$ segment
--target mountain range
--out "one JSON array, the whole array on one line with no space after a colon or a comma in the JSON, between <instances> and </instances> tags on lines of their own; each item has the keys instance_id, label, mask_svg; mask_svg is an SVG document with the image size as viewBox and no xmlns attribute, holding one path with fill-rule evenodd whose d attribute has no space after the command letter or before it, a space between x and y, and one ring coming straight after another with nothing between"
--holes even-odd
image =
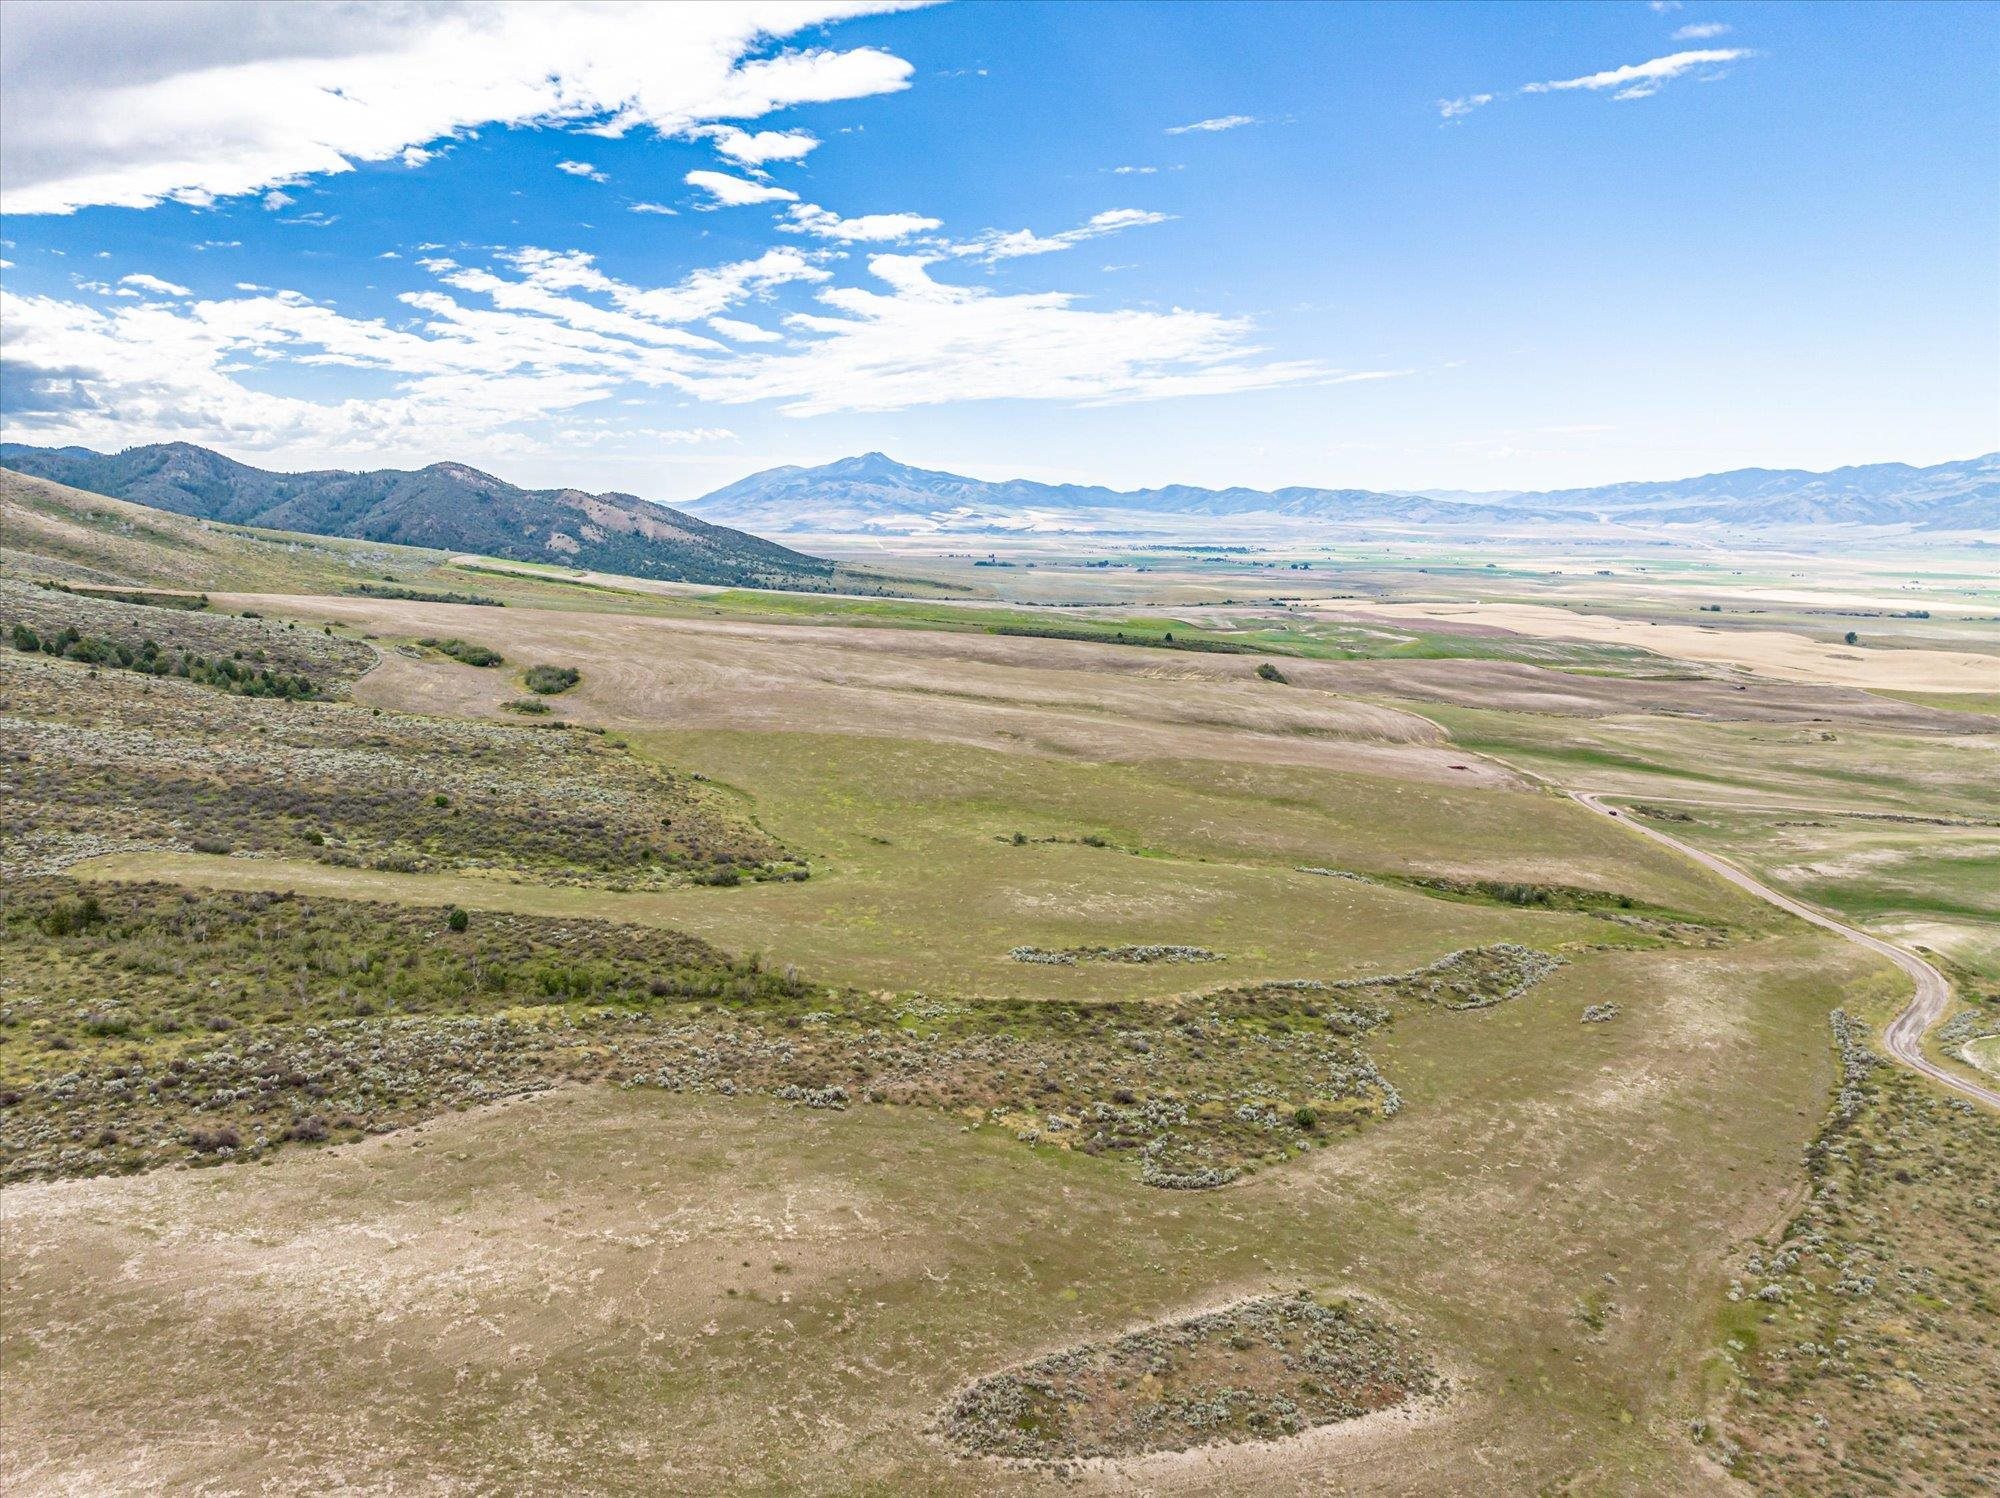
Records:
<instances>
[{"instance_id":1,"label":"mountain range","mask_svg":"<svg viewBox=\"0 0 2000 1498\"><path fill-rule=\"evenodd\" d=\"M442 549L524 561L561 564L649 578L737 586L827 588L833 575L833 563L626 493L593 494L572 488L525 490L465 465L445 461L419 470L272 472L242 464L203 447L176 442L103 454L81 447L47 448L0 443L0 466L94 493L219 522Z\"/></svg>"},{"instance_id":2,"label":"mountain range","mask_svg":"<svg viewBox=\"0 0 2000 1498\"><path fill-rule=\"evenodd\" d=\"M1301 487L1272 490L1179 486L1127 491L1021 480L987 481L909 466L876 452L817 466L767 469L688 503L688 508L712 520L775 534L1004 534L1085 532L1100 535L1190 533L1190 522L1201 522L1203 539L1220 529L1356 526L1378 529L1497 528L1526 532L1556 526L1788 529L1830 526L1891 527L1929 532L2000 531L2000 453L1922 468L1897 463L1827 471L1749 469L1674 481L1531 493L1398 492Z\"/></svg>"},{"instance_id":3,"label":"mountain range","mask_svg":"<svg viewBox=\"0 0 2000 1498\"><path fill-rule=\"evenodd\" d=\"M1129 491L1021 480L988 481L902 464L877 451L819 466L764 469L677 509L629 494L521 488L461 463L442 462L417 470L273 472L242 464L205 448L177 441L105 454L84 448L0 444L0 467L179 514L234 524L444 549L669 580L737 586L826 589L835 564L751 534L947 536L1060 535L1211 542L1233 535L1298 537L1302 531L1436 531L1521 538L1640 531L1671 536L1864 528L1931 535L2000 532L2000 454L1925 467L1884 463L1825 472L1749 469L1680 480L1541 492L1389 492L1352 488L1213 489L1180 485Z\"/></svg>"}]
</instances>

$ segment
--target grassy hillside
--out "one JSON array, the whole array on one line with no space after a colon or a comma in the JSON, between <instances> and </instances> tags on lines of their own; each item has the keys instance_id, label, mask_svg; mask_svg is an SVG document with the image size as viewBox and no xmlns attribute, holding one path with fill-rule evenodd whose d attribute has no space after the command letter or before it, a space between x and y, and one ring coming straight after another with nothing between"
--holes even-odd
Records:
<instances>
[{"instance_id":1,"label":"grassy hillside","mask_svg":"<svg viewBox=\"0 0 2000 1498\"><path fill-rule=\"evenodd\" d=\"M572 489L526 490L461 464L441 463L416 471L278 473L255 468L187 443L171 443L102 454L79 448L43 449L14 443L0 448L0 461L21 472L175 513L224 522L533 561L553 561L648 577L700 583L798 587L826 586L834 564L627 494L590 494Z\"/></svg>"}]
</instances>

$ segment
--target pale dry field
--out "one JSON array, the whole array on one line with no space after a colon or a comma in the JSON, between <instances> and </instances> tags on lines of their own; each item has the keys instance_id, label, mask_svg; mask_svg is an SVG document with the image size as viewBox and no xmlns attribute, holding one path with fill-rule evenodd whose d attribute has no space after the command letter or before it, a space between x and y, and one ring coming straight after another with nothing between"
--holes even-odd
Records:
<instances>
[{"instance_id":1,"label":"pale dry field","mask_svg":"<svg viewBox=\"0 0 2000 1498\"><path fill-rule=\"evenodd\" d=\"M1516 783L1504 769L1453 753L1435 725L1409 712L1257 680L1258 657L1115 647L1075 641L902 629L582 614L349 598L218 595L220 605L330 620L387 637L461 636L502 650L512 669L540 662L579 666L586 680L559 700L564 715L609 726L881 735L1111 762L1182 758L1354 770L1414 779L1502 786ZM488 714L521 695L511 669L471 670L386 653L357 695L371 704L446 714Z\"/></svg>"},{"instance_id":2,"label":"pale dry field","mask_svg":"<svg viewBox=\"0 0 2000 1498\"><path fill-rule=\"evenodd\" d=\"M192 854L134 854L85 872L671 923L828 980L952 995L1145 999L1225 979L1330 978L1413 966L1475 941L1514 939L1561 951L1567 964L1521 998L1463 1014L1411 1005L1368 1045L1406 1105L1393 1119L1215 1192L1156 1191L1127 1167L945 1114L865 1105L837 1113L615 1086L563 1089L349 1146L288 1151L266 1165L15 1186L4 1191L9 1417L0 1475L9 1491L1458 1493L1711 1493L1726 1483L1687 1432L1712 1403L1717 1309L1750 1248L1794 1210L1833 1072L1825 1014L1837 1002L1888 1012L1901 984L1887 964L1771 912L1387 698L1458 704L1456 724L1514 725L1581 765L1688 751L1721 774L1762 767L1733 797L1808 790L1845 765L1882 778L1890 806L1992 751L1987 723L1787 672L1731 679L1629 680L1478 661L1281 661L1289 685L1257 680L1258 657L903 629L238 593L216 603L377 634L383 657L355 694L381 709L499 717L529 664L576 665L584 681L550 706L712 782L816 865L809 883L623 893ZM1302 1286L1366 1296L1415 1327L1453 1384L1430 1416L1053 1476L953 1455L931 1422L957 1387L1029 1357L1245 1295ZM1593 885L1732 925L1724 944L1657 944L1577 913L1456 900L1301 871L1339 861L1390 871ZM1034 968L1007 958L1010 943L1199 940L1229 954L1211 970ZM494 646L508 664L483 670L396 647L431 634ZM1605 619L1658 650L1678 633ZM1619 1017L1583 1025L1584 1008L1610 1000Z\"/></svg>"},{"instance_id":3,"label":"pale dry field","mask_svg":"<svg viewBox=\"0 0 2000 1498\"><path fill-rule=\"evenodd\" d=\"M1703 1396L1699 1365L1732 1256L1784 1214L1827 1076L1818 986L1882 987L1866 960L1814 934L1722 952L1589 954L1517 1004L1480 1014L1413 1014L1380 1049L1408 1099L1394 1123L1216 1194L1153 1191L1118 1163L1038 1149L921 1109L811 1113L753 1099L697 1099L601 1087L561 1090L267 1165L7 1188L10 1428L0 1471L15 1493L336 1491L1366 1493L1494 1491L1713 1492L1715 1477L1684 1433ZM935 1413L962 1382L1044 1351L1252 1293L1304 1285L1366 1296L1417 1328L1454 1386L1434 1419L1094 1468L1069 1480L951 1454L930 1432ZM1617 1026L1578 1026L1583 1004L1619 992L1631 1013ZM1583 1301L1602 1306L1601 1326L1576 1319Z\"/></svg>"},{"instance_id":4,"label":"pale dry field","mask_svg":"<svg viewBox=\"0 0 2000 1498\"><path fill-rule=\"evenodd\" d=\"M1868 689L1981 694L2000 692L2000 656L1943 650L1884 650L1825 643L1781 630L1730 630L1632 620L1542 605L1518 603L1327 603L1311 604L1316 611L1364 620L1494 626L1532 637L1637 646L1679 659L1723 665L1770 678Z\"/></svg>"}]
</instances>

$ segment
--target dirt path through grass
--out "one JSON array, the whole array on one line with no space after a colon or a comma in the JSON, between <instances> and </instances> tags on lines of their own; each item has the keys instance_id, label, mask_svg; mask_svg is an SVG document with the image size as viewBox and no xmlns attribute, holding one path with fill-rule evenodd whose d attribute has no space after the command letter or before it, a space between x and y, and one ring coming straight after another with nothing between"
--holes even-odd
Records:
<instances>
[{"instance_id":1,"label":"dirt path through grass","mask_svg":"<svg viewBox=\"0 0 2000 1498\"><path fill-rule=\"evenodd\" d=\"M1915 991L1909 1005L1899 1012L1884 1033L1884 1043L1894 1057L1917 1072L1990 1107L2000 1109L2000 1091L1956 1075L1930 1061L1922 1052L1923 1035L1941 1018L1952 993L1947 979L1930 963L1899 946L1842 923L1768 887L1721 858L1698 849L1663 832L1642 825L1608 807L1594 793L1572 792L1573 797L1586 807L1622 821L1641 834L1673 848L1741 888L1798 917L1833 932L1887 958L1914 980Z\"/></svg>"}]
</instances>

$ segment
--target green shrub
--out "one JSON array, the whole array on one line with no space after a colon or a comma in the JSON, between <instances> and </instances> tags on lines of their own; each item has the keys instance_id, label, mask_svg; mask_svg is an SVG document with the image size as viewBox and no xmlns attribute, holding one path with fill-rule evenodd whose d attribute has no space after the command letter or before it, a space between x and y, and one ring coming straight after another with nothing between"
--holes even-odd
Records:
<instances>
[{"instance_id":1,"label":"green shrub","mask_svg":"<svg viewBox=\"0 0 2000 1498\"><path fill-rule=\"evenodd\" d=\"M503 663L504 657L498 652L479 644L454 637L445 639L434 637L424 637L418 642L423 646L434 649L462 663L476 667L492 667Z\"/></svg>"},{"instance_id":2,"label":"green shrub","mask_svg":"<svg viewBox=\"0 0 2000 1498\"><path fill-rule=\"evenodd\" d=\"M41 642L35 631L24 623L17 622L12 628L12 642L16 650L25 653L32 653L40 650Z\"/></svg>"},{"instance_id":3,"label":"green shrub","mask_svg":"<svg viewBox=\"0 0 2000 1498\"><path fill-rule=\"evenodd\" d=\"M1265 662L1259 664L1256 670L1256 675L1263 680L1279 683L1284 683L1288 680L1273 663Z\"/></svg>"},{"instance_id":4,"label":"green shrub","mask_svg":"<svg viewBox=\"0 0 2000 1498\"><path fill-rule=\"evenodd\" d=\"M447 921L448 928L455 932L462 932L468 929L469 921L468 913L464 909L455 907L450 912Z\"/></svg>"},{"instance_id":5,"label":"green shrub","mask_svg":"<svg viewBox=\"0 0 2000 1498\"><path fill-rule=\"evenodd\" d=\"M549 665L535 665L527 670L524 677L524 683L530 691L544 695L555 695L567 691L580 681L580 674L575 668Z\"/></svg>"}]
</instances>

